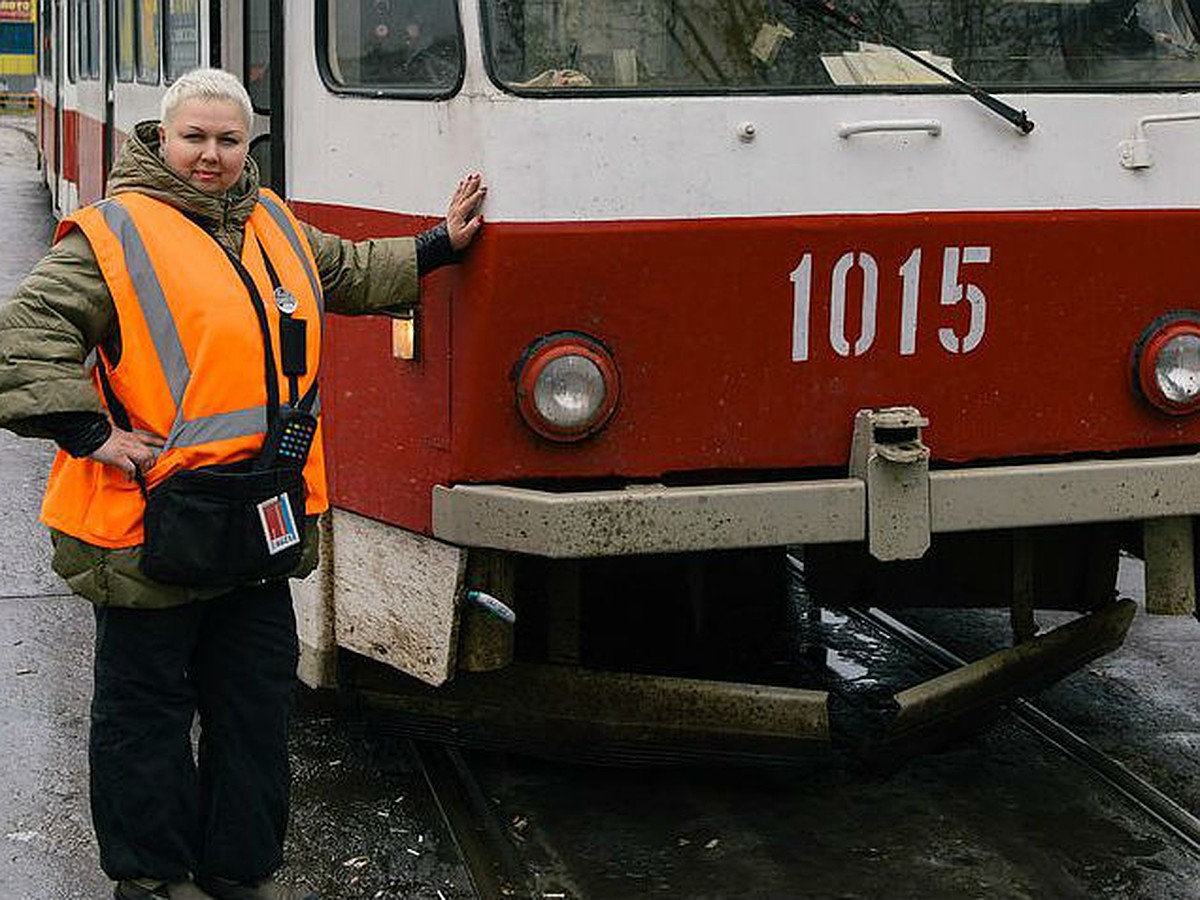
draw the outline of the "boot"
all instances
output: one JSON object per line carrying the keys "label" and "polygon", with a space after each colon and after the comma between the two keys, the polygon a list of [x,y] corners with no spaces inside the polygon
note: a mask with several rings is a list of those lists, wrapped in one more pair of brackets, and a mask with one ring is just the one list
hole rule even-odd
{"label": "boot", "polygon": [[248,881],[238,881],[209,876],[199,881],[215,900],[320,900],[317,894],[305,888],[293,887],[281,884],[272,877]]}
{"label": "boot", "polygon": [[189,880],[177,882],[166,882],[153,879],[132,879],[118,882],[114,889],[113,900],[215,900],[212,896],[201,889]]}

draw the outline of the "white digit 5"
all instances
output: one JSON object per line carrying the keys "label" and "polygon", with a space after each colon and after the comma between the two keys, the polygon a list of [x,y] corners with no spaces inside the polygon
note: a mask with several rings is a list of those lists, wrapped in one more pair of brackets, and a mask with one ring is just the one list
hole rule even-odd
{"label": "white digit 5", "polygon": [[977,347],[983,338],[986,326],[986,298],[981,288],[971,283],[960,284],[960,266],[990,262],[991,247],[946,247],[944,251],[941,302],[943,306],[954,306],[965,296],[971,309],[967,334],[961,340],[951,327],[939,328],[939,339],[943,347],[951,353],[969,353]]}

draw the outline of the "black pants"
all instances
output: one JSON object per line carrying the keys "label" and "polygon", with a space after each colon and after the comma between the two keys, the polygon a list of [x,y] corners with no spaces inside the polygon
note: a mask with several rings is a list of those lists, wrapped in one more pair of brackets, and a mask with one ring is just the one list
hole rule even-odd
{"label": "black pants", "polygon": [[[294,613],[286,581],[238,589],[216,599],[160,610],[96,608],[95,690],[91,710],[90,761],[92,811],[103,871],[114,880],[143,877],[177,880],[194,873],[242,879],[266,877],[280,866],[288,811],[289,771],[286,738],[298,655]],[[196,712],[200,723],[198,757],[193,754],[191,732]]]}

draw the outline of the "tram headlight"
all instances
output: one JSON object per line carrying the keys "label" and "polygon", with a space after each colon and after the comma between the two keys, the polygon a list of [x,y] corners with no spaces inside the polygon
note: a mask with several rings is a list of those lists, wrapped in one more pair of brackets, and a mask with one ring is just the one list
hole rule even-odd
{"label": "tram headlight", "polygon": [[1149,327],[1139,341],[1135,357],[1135,376],[1140,393],[1156,408],[1171,415],[1185,415],[1200,409],[1200,313],[1178,312],[1162,317]]}
{"label": "tram headlight", "polygon": [[598,340],[577,332],[559,332],[539,339],[528,348],[518,366],[516,382],[517,406],[526,424],[538,434],[551,440],[565,442],[581,440],[604,426],[616,408],[619,392],[619,380],[616,366],[609,352]]}

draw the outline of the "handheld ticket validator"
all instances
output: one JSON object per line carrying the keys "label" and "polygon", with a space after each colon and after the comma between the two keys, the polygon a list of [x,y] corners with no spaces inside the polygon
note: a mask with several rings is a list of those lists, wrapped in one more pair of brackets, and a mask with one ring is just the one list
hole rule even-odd
{"label": "handheld ticket validator", "polygon": [[306,461],[316,430],[317,421],[315,416],[306,410],[289,406],[282,406],[277,419],[267,433],[257,466],[263,468],[282,466],[302,468]]}
{"label": "handheld ticket validator", "polygon": [[274,297],[280,316],[279,329],[280,359],[282,371],[289,382],[289,403],[280,406],[277,416],[269,427],[257,465],[262,468],[281,466],[300,468],[304,466],[316,431],[317,419],[309,410],[313,398],[312,391],[301,400],[298,396],[298,378],[307,372],[306,354],[307,336],[306,320],[291,317],[297,305],[294,296],[285,288],[276,285]]}

